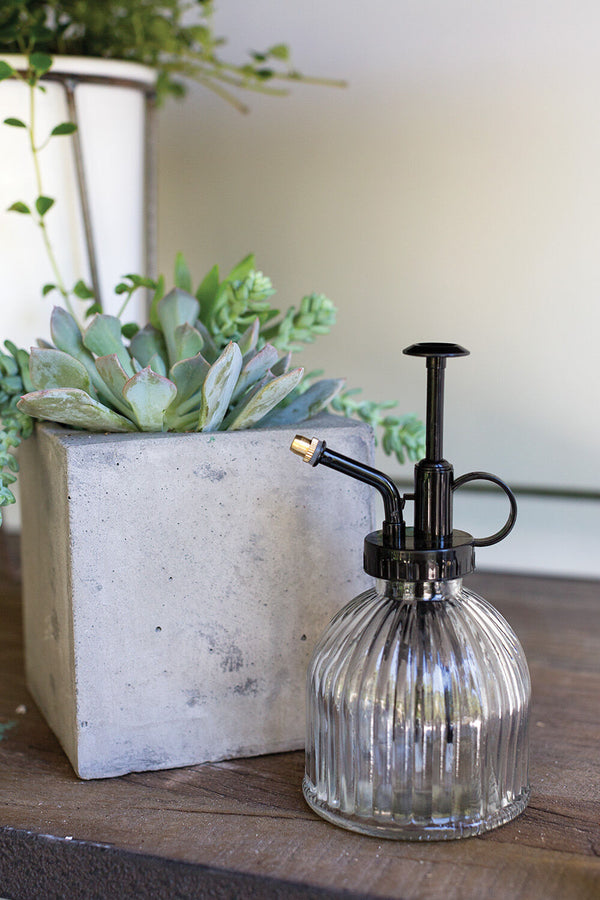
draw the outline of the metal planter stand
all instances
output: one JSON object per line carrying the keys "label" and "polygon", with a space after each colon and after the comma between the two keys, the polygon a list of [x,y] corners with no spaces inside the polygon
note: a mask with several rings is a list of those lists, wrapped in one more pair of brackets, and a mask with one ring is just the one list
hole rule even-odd
{"label": "metal planter stand", "polygon": [[98,263],[97,245],[94,234],[90,204],[88,184],[79,128],[80,124],[76,96],[77,87],[81,84],[95,84],[113,87],[123,87],[141,91],[145,96],[144,137],[144,195],[143,199],[145,275],[152,277],[156,275],[157,241],[156,214],[157,210],[156,163],[157,152],[156,129],[156,92],[154,86],[138,80],[111,76],[100,76],[81,74],[76,75],[56,72],[47,72],[41,80],[62,84],[65,94],[69,118],[78,128],[71,137],[74,157],[77,189],[83,224],[86,250],[94,296],[101,302],[101,294]]}

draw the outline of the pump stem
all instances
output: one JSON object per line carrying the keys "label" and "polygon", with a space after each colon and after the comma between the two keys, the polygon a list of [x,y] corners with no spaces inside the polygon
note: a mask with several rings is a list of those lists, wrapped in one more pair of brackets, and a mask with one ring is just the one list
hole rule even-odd
{"label": "pump stem", "polygon": [[427,408],[426,431],[426,458],[431,461],[438,461],[443,459],[443,426],[444,404],[444,386],[446,362],[445,357],[437,357],[429,356],[427,360]]}

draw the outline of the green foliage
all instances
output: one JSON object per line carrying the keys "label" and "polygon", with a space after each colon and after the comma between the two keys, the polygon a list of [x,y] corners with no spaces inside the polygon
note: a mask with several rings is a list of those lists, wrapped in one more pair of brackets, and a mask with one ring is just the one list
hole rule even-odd
{"label": "green foliage", "polygon": [[218,346],[229,340],[239,338],[256,317],[263,324],[279,312],[270,308],[269,298],[274,292],[270,279],[253,269],[241,277],[232,277],[231,273],[218,287],[213,297],[206,296],[202,320]]}
{"label": "green foliage", "polygon": [[238,340],[256,318],[261,325],[260,346],[268,343],[285,353],[301,350],[302,344],[311,343],[318,335],[328,333],[335,322],[335,308],[332,302],[322,294],[311,294],[302,298],[298,312],[291,306],[282,318],[279,310],[271,306],[270,299],[275,292],[270,279],[255,269],[254,255],[248,255],[220,282],[219,270],[216,265],[202,281],[195,294],[201,305],[200,320],[217,346],[222,347],[229,340]]}
{"label": "green foliage", "polygon": [[[32,217],[38,226],[42,236],[47,255],[55,277],[54,283],[44,285],[42,291],[43,297],[55,290],[60,293],[67,308],[73,313],[71,296],[92,301],[90,309],[95,312],[101,309],[91,290],[81,280],[69,291],[62,280],[55,255],[46,226],[46,216],[55,204],[55,200],[45,194],[42,183],[40,155],[53,138],[74,134],[77,129],[74,123],[64,122],[57,125],[46,135],[43,141],[38,142],[36,132],[36,92],[45,90],[40,80],[52,67],[52,58],[45,53],[30,52],[28,56],[28,65],[25,72],[18,71],[5,62],[0,62],[0,81],[7,78],[19,79],[27,85],[30,93],[30,121],[26,122],[10,116],[4,120],[4,125],[25,130],[32,159],[37,195],[33,203],[26,203],[20,200],[12,203],[7,210]],[[0,22],[4,13],[0,12]],[[19,6],[24,8],[23,4],[19,2]]]}
{"label": "green foliage", "polygon": [[[69,312],[56,306],[51,318],[52,345],[32,349],[30,359],[31,389],[18,400],[17,410],[28,415],[94,431],[198,431],[235,430],[256,426],[300,384],[303,368],[289,369],[289,357],[261,338],[259,316],[252,317],[243,332],[233,327],[216,341],[202,321],[199,299],[178,285],[163,297],[164,278],[157,282],[131,274],[117,286],[117,292],[129,299],[137,288],[154,288],[153,321],[133,332],[127,345],[128,327],[116,316],[95,313],[83,330]],[[252,302],[253,285],[261,284],[261,295],[265,295],[267,279],[251,269],[251,256],[233,270],[235,290],[245,295],[243,324],[246,324],[248,302]],[[180,256],[176,260],[175,279],[181,285],[192,286],[187,262]],[[241,319],[233,317],[234,326]]]}
{"label": "green foliage", "polygon": [[0,352],[0,523],[2,522],[1,507],[12,503],[16,500],[9,487],[15,482],[18,469],[18,462],[12,451],[20,445],[21,441],[31,435],[32,419],[17,408],[17,402],[24,392],[31,389],[28,370],[28,356],[26,352],[18,349],[10,342],[6,341],[5,346],[9,353]]}
{"label": "green foliage", "polygon": [[[197,327],[201,329],[206,343],[210,342],[209,357],[224,348],[229,341],[239,341],[257,319],[261,330],[258,339],[259,350],[267,342],[283,353],[300,351],[304,344],[311,343],[320,335],[328,334],[336,320],[336,309],[332,301],[322,294],[313,293],[302,298],[298,311],[292,305],[282,317],[280,310],[271,306],[270,299],[275,293],[271,280],[255,268],[255,258],[251,253],[239,263],[221,280],[218,265],[211,268],[194,293],[192,277],[187,263],[182,254],[178,254],[175,263],[174,281],[177,288],[194,295],[200,306]],[[125,297],[120,314],[136,291],[143,287],[154,292],[150,320],[155,327],[159,327],[156,310],[164,291],[164,275],[157,281],[129,273],[114,290]]]}
{"label": "green foliage", "polygon": [[74,134],[77,130],[77,126],[72,122],[64,122],[54,127],[51,132],[50,131],[51,136],[63,136],[70,135]]}
{"label": "green foliage", "polygon": [[293,352],[301,349],[300,343],[312,343],[317,336],[329,333],[336,320],[336,310],[334,305],[325,295],[313,293],[303,298],[298,313],[293,306],[287,312],[281,322],[267,330],[264,334],[265,340],[271,340],[273,344],[281,350]]}
{"label": "green foliage", "polygon": [[[29,54],[35,77],[39,78],[51,66],[51,56],[59,54],[129,60],[151,66],[158,71],[158,91],[160,97],[169,94],[183,96],[186,79],[194,78],[242,110],[246,109],[235,95],[240,89],[282,94],[288,92],[272,85],[277,78],[289,81],[304,79],[291,65],[289,49],[286,44],[277,44],[260,53],[251,53],[243,64],[230,64],[220,55],[225,40],[214,33],[212,21],[214,5],[210,0],[45,0],[3,0],[0,11],[0,52]],[[322,79],[323,84],[341,84]],[[6,76],[0,66],[0,79]]]}
{"label": "green foliage", "polygon": [[[275,291],[270,280],[256,269],[253,255],[245,257],[222,281],[215,265],[192,294],[193,279],[184,257],[178,254],[175,266],[175,288],[164,294],[165,277],[155,280],[133,274],[126,275],[115,289],[124,299],[122,312],[137,289],[153,290],[150,320],[144,327],[123,323],[120,317],[94,313],[84,327],[65,309],[55,306],[50,323],[52,343],[42,341],[29,354],[6,342],[9,355],[0,353],[0,506],[13,500],[8,486],[13,482],[17,464],[9,450],[31,431],[31,416],[91,431],[218,431],[296,424],[327,408],[358,418],[382,432],[383,449],[403,462],[423,455],[423,426],[414,415],[398,417],[387,413],[395,402],[379,403],[356,400],[357,391],[344,391],[343,379],[315,379],[321,372],[303,376],[303,368],[291,368],[292,351],[328,332],[335,320],[335,306],[321,293],[304,296],[297,311],[293,306],[283,315],[269,303]],[[74,291],[85,301],[89,295],[82,283]]]}
{"label": "green foliage", "polygon": [[396,406],[396,401],[376,402],[355,399],[362,390],[354,389],[338,394],[331,402],[332,409],[347,416],[358,418],[373,428],[375,433],[382,432],[382,447],[387,455],[395,455],[400,464],[404,464],[407,460],[416,461],[423,457],[425,434],[423,423],[413,414],[398,416],[387,415],[386,411]]}
{"label": "green foliage", "polygon": [[15,201],[7,210],[12,211],[18,212],[22,214],[31,215],[31,210],[27,205],[21,201]]}
{"label": "green foliage", "polygon": [[[269,278],[255,270],[255,256],[248,255],[221,281],[218,266],[214,266],[204,278],[195,292],[200,308],[195,330],[201,331],[204,342],[203,354],[212,362],[229,341],[238,341],[242,346],[254,329],[253,347],[261,348],[265,346],[288,355],[301,350],[303,344],[312,343],[318,336],[329,333],[336,320],[336,307],[326,295],[313,293],[302,298],[299,308],[291,307],[283,315],[269,303],[275,291]],[[304,378],[263,417],[262,426],[293,424],[313,416],[329,406],[333,411],[362,420],[381,435],[381,443],[386,454],[394,456],[402,464],[420,459],[424,454],[424,425],[414,414],[400,416],[388,414],[397,401],[378,402],[357,399],[360,389],[343,391],[343,379],[322,379],[313,383],[314,377],[323,373],[313,373]],[[121,284],[117,291],[132,294],[139,286],[155,290],[154,308],[162,296],[164,277],[157,282],[129,275],[129,285]],[[193,284],[191,273],[183,256],[178,254],[175,265],[175,283],[191,293]],[[278,363],[272,360],[272,372],[286,361],[283,356]]]}

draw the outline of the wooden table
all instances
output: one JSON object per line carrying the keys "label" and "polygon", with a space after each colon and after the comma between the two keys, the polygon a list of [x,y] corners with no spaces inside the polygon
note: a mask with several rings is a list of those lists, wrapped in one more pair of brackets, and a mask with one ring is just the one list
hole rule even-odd
{"label": "wooden table", "polygon": [[410,844],[359,836],[327,824],[306,808],[300,791],[304,756],[297,752],[89,782],[78,781],[58,744],[30,698],[24,684],[20,629],[18,548],[15,540],[0,539],[0,670],[0,896],[11,900],[179,898],[401,898],[405,900],[582,900],[600,897],[600,583],[507,575],[473,575],[467,583],[488,598],[510,621],[524,644],[531,670],[534,696],[531,735],[531,801],[523,815],[503,827],[479,837],[453,842]]}

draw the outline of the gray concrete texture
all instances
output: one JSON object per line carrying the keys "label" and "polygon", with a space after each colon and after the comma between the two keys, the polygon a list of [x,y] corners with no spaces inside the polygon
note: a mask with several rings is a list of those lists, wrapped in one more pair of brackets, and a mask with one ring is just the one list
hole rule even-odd
{"label": "gray concrete texture", "polygon": [[373,464],[373,437],[366,425],[326,414],[300,426],[213,434],[88,434],[49,424],[39,425],[20,453],[23,509],[22,537],[26,666],[30,690],[81,778],[96,778],[300,748],[304,744],[305,674],[313,647],[333,614],[371,582],[362,571],[362,541],[374,525],[374,490],[323,467],[312,468],[288,451],[296,430],[326,439],[331,448]]}

